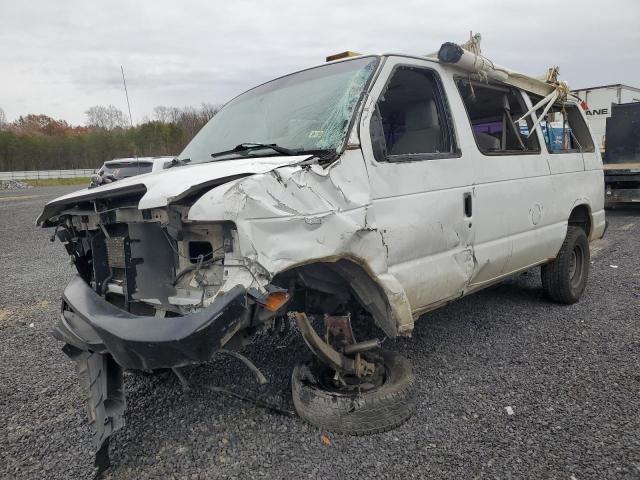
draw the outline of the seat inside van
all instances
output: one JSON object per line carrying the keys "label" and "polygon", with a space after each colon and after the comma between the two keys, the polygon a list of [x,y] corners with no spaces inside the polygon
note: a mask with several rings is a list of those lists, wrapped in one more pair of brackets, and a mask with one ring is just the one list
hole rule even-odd
{"label": "seat inside van", "polygon": [[443,151],[443,137],[439,114],[435,98],[436,90],[432,78],[422,72],[409,69],[398,69],[392,78],[384,95],[384,100],[379,103],[380,110],[387,148],[390,155],[399,155],[429,153],[438,153]]}
{"label": "seat inside van", "polygon": [[404,125],[404,133],[400,137],[393,145],[391,151],[393,155],[414,153],[419,152],[436,152],[439,144],[440,130],[435,102],[431,98],[408,106],[405,112]]}

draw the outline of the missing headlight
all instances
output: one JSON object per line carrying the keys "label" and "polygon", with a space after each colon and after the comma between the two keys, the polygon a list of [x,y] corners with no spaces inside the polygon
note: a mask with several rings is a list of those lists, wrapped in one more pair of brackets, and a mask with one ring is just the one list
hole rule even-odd
{"label": "missing headlight", "polygon": [[213,258],[213,248],[210,242],[204,241],[190,241],[188,244],[189,258],[190,262],[193,264],[199,263],[200,259],[205,262]]}

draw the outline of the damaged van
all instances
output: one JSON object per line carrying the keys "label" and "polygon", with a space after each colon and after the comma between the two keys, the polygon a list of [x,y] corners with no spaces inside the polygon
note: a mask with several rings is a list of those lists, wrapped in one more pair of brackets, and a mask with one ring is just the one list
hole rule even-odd
{"label": "damaged van", "polygon": [[[292,321],[317,360],[312,363],[292,366],[292,395],[297,412],[310,423],[336,432],[363,434],[392,429],[412,415],[414,376],[408,360],[380,345],[384,337],[410,336],[420,315],[521,272],[540,265],[543,289],[549,299],[566,305],[580,300],[589,274],[589,242],[604,235],[605,226],[602,162],[580,107],[551,71],[546,81],[526,76],[487,61],[476,48],[446,43],[437,54],[426,56],[345,54],[327,63],[267,82],[232,99],[202,129],[168,169],[65,195],[47,203],[37,224],[54,228],[78,272],[64,290],[59,321],[53,333],[78,367],[99,454],[104,456],[110,434],[123,426],[125,369],[149,371],[204,363],[220,352],[238,353],[257,331]],[[355,315],[377,325],[377,338],[354,338],[350,321]],[[560,147],[549,144],[542,130],[546,122],[562,122]]]}

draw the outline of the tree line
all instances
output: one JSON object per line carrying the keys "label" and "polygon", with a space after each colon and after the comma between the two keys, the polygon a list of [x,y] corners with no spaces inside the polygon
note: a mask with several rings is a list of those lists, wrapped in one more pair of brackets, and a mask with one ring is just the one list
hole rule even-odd
{"label": "tree line", "polygon": [[154,109],[153,119],[148,118],[138,125],[131,125],[123,112],[112,105],[91,107],[85,113],[87,120],[86,125],[78,126],[41,114],[32,114],[21,116],[13,122],[7,122],[4,112],[0,107],[0,171],[97,168],[106,160],[123,157],[144,156],[177,155],[208,120],[218,112],[220,106],[204,103],[198,107],[173,107],[159,106]]}

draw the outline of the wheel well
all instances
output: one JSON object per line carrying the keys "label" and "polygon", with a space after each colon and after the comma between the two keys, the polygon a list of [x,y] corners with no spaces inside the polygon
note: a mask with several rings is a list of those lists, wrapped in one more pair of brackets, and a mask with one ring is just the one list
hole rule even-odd
{"label": "wheel well", "polygon": [[388,299],[381,286],[373,279],[371,274],[361,265],[351,260],[340,259],[336,261],[319,261],[315,263],[301,265],[280,273],[274,278],[273,283],[289,289],[293,293],[289,308],[317,314],[327,313],[338,314],[360,308],[371,314],[377,326],[381,328],[388,336],[393,337],[397,336],[397,326]]}
{"label": "wheel well", "polygon": [[573,226],[577,226],[581,228],[585,231],[585,234],[589,237],[591,233],[591,229],[592,225],[590,211],[588,206],[584,204],[574,207],[571,213],[568,220],[568,224]]}

